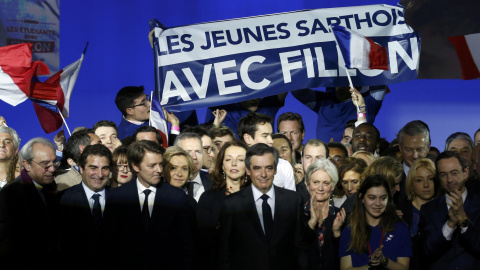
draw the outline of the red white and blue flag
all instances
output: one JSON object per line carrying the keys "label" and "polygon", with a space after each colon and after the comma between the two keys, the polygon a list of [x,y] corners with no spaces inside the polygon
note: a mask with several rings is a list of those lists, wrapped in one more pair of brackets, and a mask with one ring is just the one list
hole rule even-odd
{"label": "red white and blue flag", "polygon": [[480,33],[476,33],[474,34],[466,35],[451,37],[449,39],[454,46],[456,50],[461,65],[462,71],[462,79],[467,80],[474,79],[480,77]]}
{"label": "red white and blue flag", "polygon": [[15,106],[26,100],[31,94],[31,86],[32,78],[38,75],[46,75],[50,73],[48,66],[44,63],[40,61],[36,61],[32,63],[32,44],[28,43],[22,43],[24,44],[19,44],[0,47],[0,99],[13,106]]}
{"label": "red white and blue flag", "polygon": [[33,102],[36,113],[42,127],[47,134],[56,131],[61,127],[63,122],[60,113],[66,118],[69,117],[69,101],[85,55],[85,50],[79,59],[53,75],[44,82],[32,82],[32,93],[30,98]]}
{"label": "red white and blue flag", "polygon": [[347,68],[389,70],[387,49],[374,42],[369,38],[344,27],[339,25],[331,25],[331,27],[338,45],[342,54]]}
{"label": "red white and blue flag", "polygon": [[163,110],[158,100],[155,99],[152,94],[150,116],[150,126],[152,126],[156,128],[160,133],[162,138],[163,144],[163,145],[166,149],[168,146],[168,139],[167,122]]}

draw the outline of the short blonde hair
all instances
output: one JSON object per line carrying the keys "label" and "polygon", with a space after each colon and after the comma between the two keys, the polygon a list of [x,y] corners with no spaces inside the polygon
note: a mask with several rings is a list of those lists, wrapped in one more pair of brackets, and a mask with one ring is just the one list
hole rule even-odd
{"label": "short blonde hair", "polygon": [[171,159],[175,156],[182,156],[186,157],[188,165],[188,176],[187,180],[191,180],[192,175],[195,168],[194,163],[192,158],[186,151],[181,148],[177,146],[172,146],[168,147],[163,155],[163,164],[165,169],[165,164],[169,163]]}
{"label": "short blonde hair", "polygon": [[413,184],[417,173],[417,170],[422,167],[428,170],[434,177],[434,186],[435,194],[437,194],[437,191],[440,186],[440,185],[435,175],[436,175],[436,171],[435,164],[430,159],[426,158],[422,158],[417,160],[411,165],[407,176],[406,181],[405,189],[407,197],[409,200],[413,200],[416,196],[414,192]]}
{"label": "short blonde hair", "polygon": [[397,160],[392,157],[385,156],[379,158],[366,168],[364,172],[361,177],[362,181],[368,177],[368,176],[376,174],[384,176],[389,184],[391,188],[395,186],[395,179],[403,174],[403,167]]}

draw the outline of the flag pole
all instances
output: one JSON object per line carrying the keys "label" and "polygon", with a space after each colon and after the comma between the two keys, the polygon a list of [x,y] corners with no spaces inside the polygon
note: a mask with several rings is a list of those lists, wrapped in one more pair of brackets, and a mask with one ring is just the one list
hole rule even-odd
{"label": "flag pole", "polygon": [[71,135],[71,133],[66,121],[65,120],[65,119],[61,111],[58,107],[57,105],[57,107],[59,110],[59,114],[61,117],[65,125],[65,127],[66,127],[69,134],[70,137]]}
{"label": "flag pole", "polygon": [[[150,107],[149,120],[149,126],[152,126],[152,119],[151,121],[152,117],[152,110]],[[153,98],[153,91],[151,91],[150,96],[151,101]]]}

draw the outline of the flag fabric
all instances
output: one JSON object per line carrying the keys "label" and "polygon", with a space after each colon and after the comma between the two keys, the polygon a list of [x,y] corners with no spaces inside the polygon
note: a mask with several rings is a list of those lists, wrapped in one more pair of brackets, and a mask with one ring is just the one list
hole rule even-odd
{"label": "flag fabric", "polygon": [[344,27],[339,25],[331,25],[331,28],[344,59],[347,68],[368,69],[374,69],[389,70],[387,49],[374,42],[369,38]]}
{"label": "flag fabric", "polygon": [[467,80],[474,79],[480,77],[480,32],[475,34],[466,35],[451,37],[449,38],[450,42],[454,45],[461,65],[462,71],[462,79]]}
{"label": "flag fabric", "polygon": [[24,44],[19,44],[0,47],[0,99],[13,106],[15,106],[26,100],[31,94],[31,85],[32,77],[39,75],[45,75],[50,73],[48,66],[40,61],[31,62],[32,58],[32,44],[28,43],[22,43]]}
{"label": "flag fabric", "polygon": [[42,127],[46,133],[50,133],[59,129],[62,125],[63,121],[59,113],[60,111],[65,118],[69,117],[69,101],[84,58],[85,50],[80,59],[69,65],[52,76],[42,83],[43,82],[32,82],[32,93],[30,98],[34,103],[34,107],[38,118]]}
{"label": "flag fabric", "polygon": [[150,125],[156,128],[160,133],[162,138],[163,144],[163,145],[166,149],[168,146],[168,138],[167,123],[166,118],[163,112],[163,110],[158,100],[156,100],[152,95],[150,114],[151,112],[150,119]]}

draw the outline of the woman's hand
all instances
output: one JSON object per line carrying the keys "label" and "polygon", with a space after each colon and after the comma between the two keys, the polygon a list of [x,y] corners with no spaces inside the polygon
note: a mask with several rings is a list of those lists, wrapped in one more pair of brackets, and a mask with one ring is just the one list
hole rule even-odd
{"label": "woman's hand", "polygon": [[342,208],[337,214],[335,219],[333,223],[332,229],[334,237],[336,238],[340,237],[341,233],[341,228],[344,222],[346,217],[346,213],[344,208]]}

